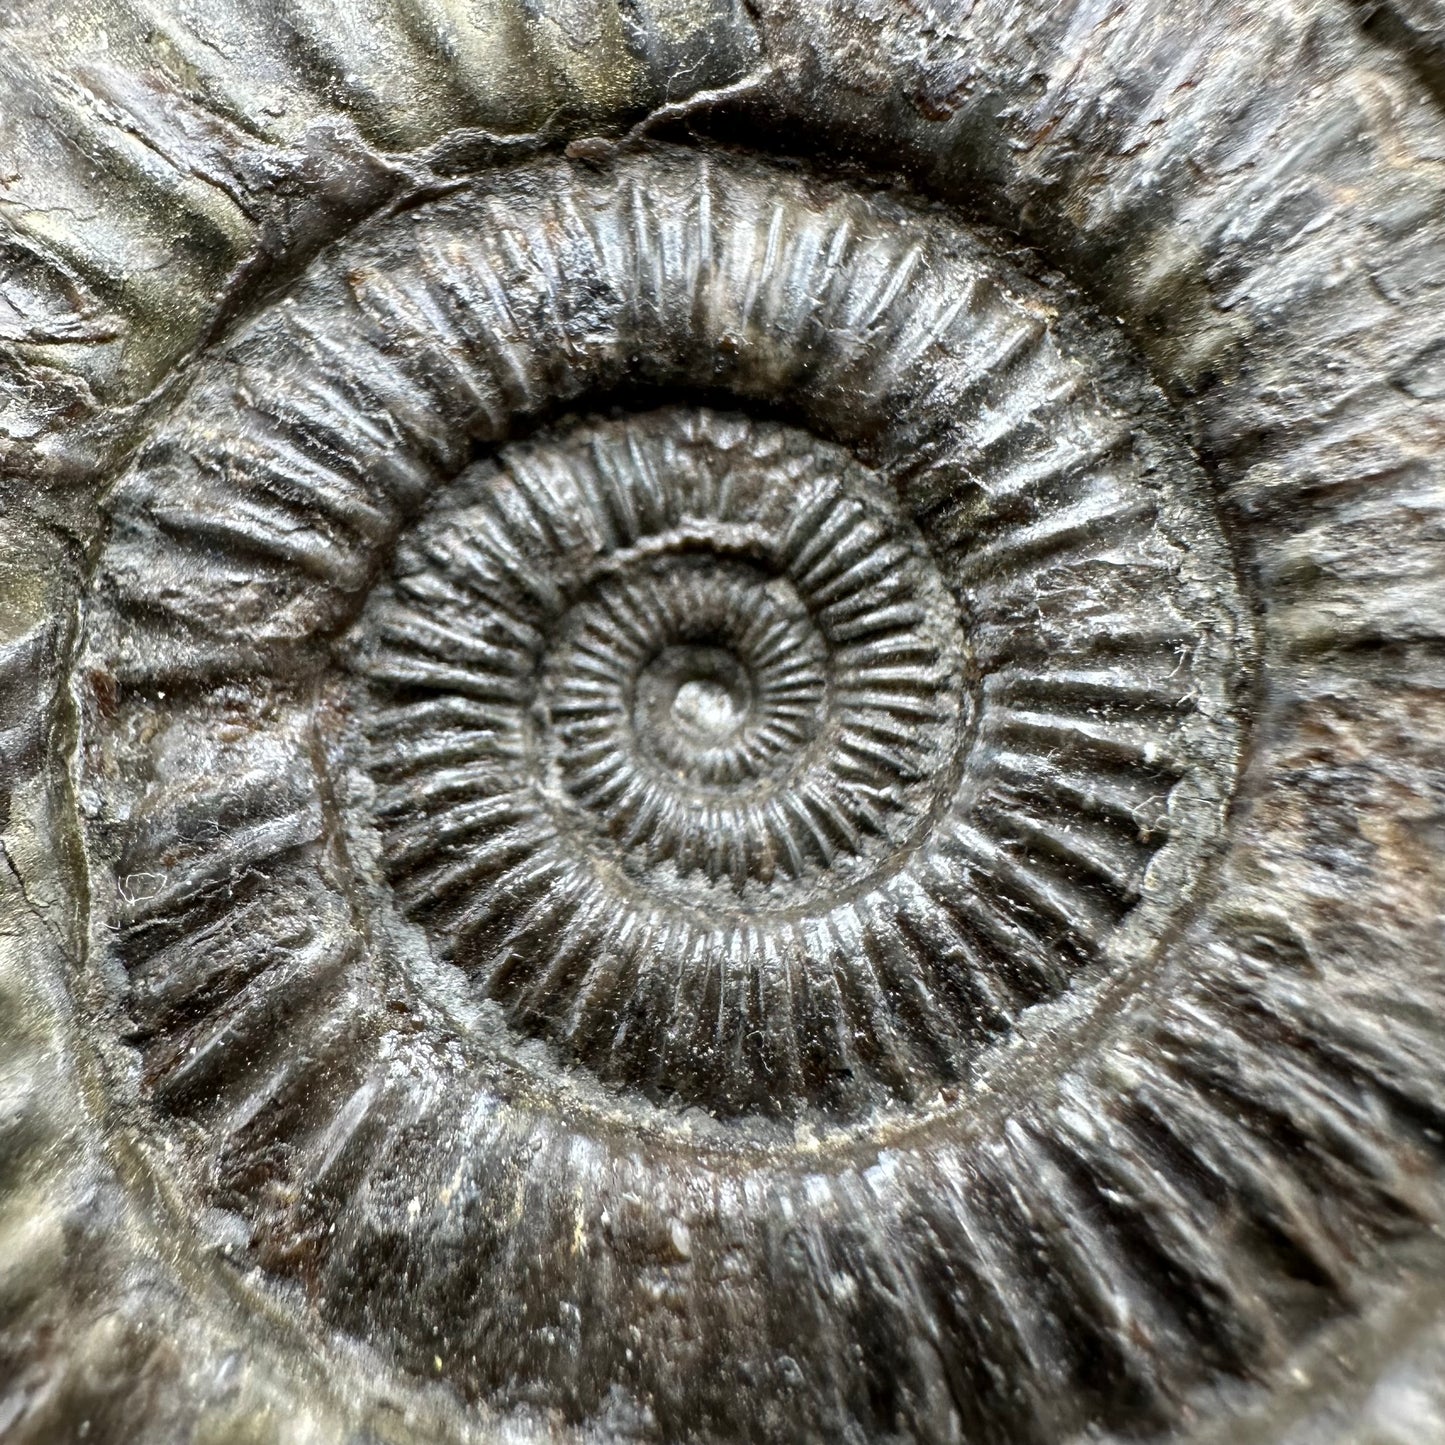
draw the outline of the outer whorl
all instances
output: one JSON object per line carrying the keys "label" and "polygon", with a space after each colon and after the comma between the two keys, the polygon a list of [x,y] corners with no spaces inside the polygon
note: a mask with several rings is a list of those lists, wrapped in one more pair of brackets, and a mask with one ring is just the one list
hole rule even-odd
{"label": "outer whorl", "polygon": [[[921,27],[870,4],[661,16],[529,12],[555,103],[484,86],[516,39],[467,50],[429,5],[405,6],[386,53],[430,66],[409,117],[367,39],[386,25],[297,8],[293,85],[345,94],[354,134],[307,120],[312,170],[232,63],[185,51],[209,98],[159,102],[122,67],[85,79],[106,127],[152,137],[141,166],[211,176],[225,151],[236,213],[202,208],[231,249],[186,251],[173,335],[134,282],[66,263],[79,320],[15,355],[54,367],[70,334],[136,338],[70,395],[41,373],[22,461],[51,482],[91,467],[105,491],[45,603],[60,619],[0,654],[0,738],[14,740],[18,967],[43,981],[4,1040],[0,1135],[23,1166],[4,1208],[34,1220],[35,1267],[0,1273],[15,1325],[0,1324],[0,1429],[162,1439],[831,1441],[1054,1445],[1089,1438],[1207,1439],[1252,1411],[1271,1440],[1322,1357],[1405,1315],[1393,1276],[1429,1254],[1445,1120],[1439,941],[1438,340],[1417,312],[1439,223],[1404,149],[1436,135],[1432,106],[1408,87],[1366,104],[1362,40],[1339,19],[1255,18],[1248,46],[1213,11],[925,8]],[[562,143],[596,121],[678,101],[686,72],[720,90],[668,115],[712,116],[709,133]],[[216,56],[258,44],[240,15],[216,34]],[[630,57],[625,84],[593,62],[612,44]],[[225,93],[245,142],[215,127]]]}

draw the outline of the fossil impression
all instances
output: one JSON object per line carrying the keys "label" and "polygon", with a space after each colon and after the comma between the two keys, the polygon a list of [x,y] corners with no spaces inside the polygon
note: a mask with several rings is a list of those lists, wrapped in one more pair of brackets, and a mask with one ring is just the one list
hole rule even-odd
{"label": "fossil impression", "polygon": [[700,6],[197,5],[133,3],[5,22],[2,80],[32,121],[4,142],[4,515],[0,522],[0,761],[8,794],[0,900],[0,1438],[23,1440],[901,1442],[943,1445],[1445,1439],[1437,1230],[1445,1134],[1441,420],[1441,29],[1425,7],[798,3]]}

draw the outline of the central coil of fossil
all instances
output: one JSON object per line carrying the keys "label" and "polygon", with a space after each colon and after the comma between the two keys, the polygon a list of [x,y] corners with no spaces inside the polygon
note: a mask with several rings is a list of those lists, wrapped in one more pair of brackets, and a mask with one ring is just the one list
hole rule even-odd
{"label": "central coil of fossil", "polygon": [[[695,1255],[698,1297],[724,1299],[734,1268],[764,1273],[781,1257],[801,1167],[887,1239],[889,1215],[944,1196],[936,1169],[998,1178],[999,1197],[1058,1193],[1040,1153],[1110,1149],[1048,1092],[1069,1061],[1104,1053],[1218,840],[1239,762],[1249,631],[1206,481],[1103,321],[1020,271],[954,216],[766,165],[662,147],[597,166],[545,159],[488,176],[362,229],[211,353],[113,488],[79,675],[104,680],[86,714],[80,769],[89,836],[94,896],[115,901],[97,953],[115,961],[148,1114],[166,1141],[157,1166],[216,1207],[206,1218],[265,1273],[300,1280],[329,1324],[390,1340],[402,1362],[482,1395],[530,1400],[531,1381],[565,1381],[582,1412],[599,1407],[648,1279]],[[537,1329],[499,1332],[487,1272],[535,1267]],[[674,1211],[674,1227],[613,1246],[629,1198]],[[597,1322],[582,1344],[555,1325],[575,1297]],[[852,1164],[887,1137],[892,1163],[861,1186]],[[742,1183],[714,1162],[748,1160]]]}
{"label": "central coil of fossil", "polygon": [[516,453],[425,522],[357,628],[375,701],[370,724],[391,875],[408,907],[426,921],[483,996],[503,1001],[518,1024],[552,1037],[610,1078],[734,1111],[834,1102],[856,1076],[897,1088],[951,1066],[982,1022],[964,998],[942,992],[929,1003],[930,1026],[864,1038],[846,1003],[853,988],[833,955],[839,942],[904,973],[890,922],[921,866],[947,874],[946,845],[961,835],[948,825],[969,703],[959,608],[894,493],[842,450],[789,428],[683,409],[577,428]]}

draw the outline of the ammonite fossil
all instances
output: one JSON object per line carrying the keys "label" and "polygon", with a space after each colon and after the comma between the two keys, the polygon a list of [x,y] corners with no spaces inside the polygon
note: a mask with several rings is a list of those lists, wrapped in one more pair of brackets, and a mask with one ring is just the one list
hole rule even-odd
{"label": "ammonite fossil", "polygon": [[1062,1445],[1076,1441],[1422,1442],[1445,1437],[1438,1238],[1445,1131],[1442,604],[1441,26],[1428,7],[768,3],[760,5],[135,4],[7,20],[0,359],[6,368],[0,748],[7,792],[0,919],[0,1437],[25,1441],[605,1441]]}

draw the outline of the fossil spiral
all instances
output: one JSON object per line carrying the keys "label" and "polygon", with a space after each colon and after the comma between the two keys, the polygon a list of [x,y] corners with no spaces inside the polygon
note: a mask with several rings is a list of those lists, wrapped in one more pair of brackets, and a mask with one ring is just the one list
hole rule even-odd
{"label": "fossil spiral", "polygon": [[[74,386],[36,370],[41,419],[8,435],[49,498],[95,474],[89,521],[27,502],[38,535],[68,537],[69,600],[13,649],[17,782],[4,858],[34,934],[35,1005],[74,1041],[51,1051],[98,1126],[66,1135],[17,1084],[14,1153],[72,1201],[53,1214],[76,1244],[68,1304],[18,1271],[0,1428],[190,1439],[1066,1442],[1110,1438],[1214,1439],[1254,1411],[1261,1439],[1285,1439],[1294,1386],[1367,1331],[1399,1330],[1431,1269],[1444,1113],[1438,882],[1439,344],[1425,311],[1439,204],[1404,149],[1436,135],[1419,77],[1384,99],[1366,83],[1394,42],[1324,8],[1251,20],[1258,46],[1224,45],[1239,17],[1081,4],[1016,13],[930,5],[920,28],[883,5],[495,13],[468,31],[422,3],[325,26],[322,5],[296,6],[285,46],[226,16],[209,54],[177,12],[142,6],[192,78],[176,94],[128,58],[78,73],[103,134],[163,190],[230,177],[174,255],[187,287],[164,326],[155,281],[66,272],[75,321],[15,355],[60,372],[70,336],[128,343]],[[418,66],[408,110],[384,55]],[[355,133],[311,111],[338,94]]]}

